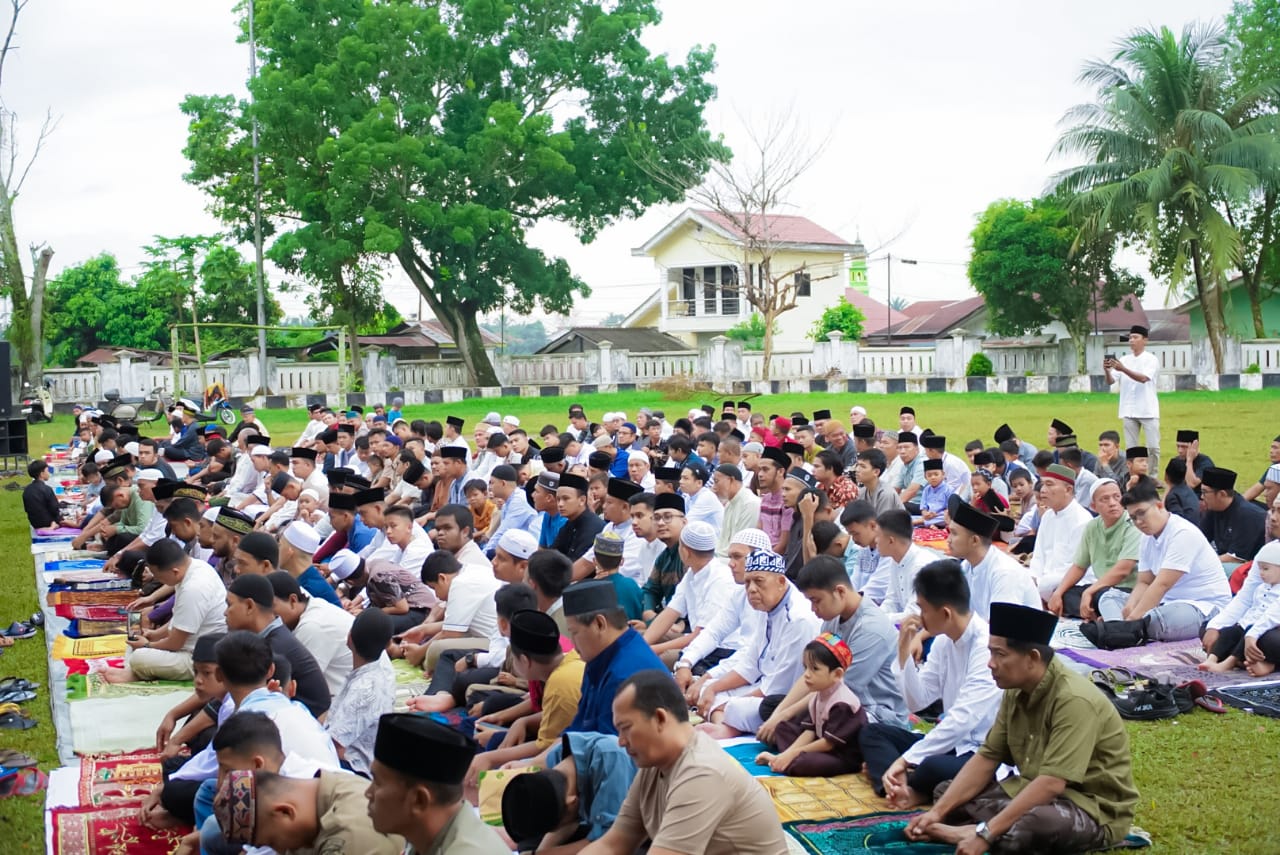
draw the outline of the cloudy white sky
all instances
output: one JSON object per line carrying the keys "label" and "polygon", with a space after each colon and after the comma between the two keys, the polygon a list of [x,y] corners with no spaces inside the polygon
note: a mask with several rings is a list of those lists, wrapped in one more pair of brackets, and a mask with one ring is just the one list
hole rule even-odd
{"label": "cloudy white sky", "polygon": [[[957,296],[968,289],[964,269],[974,215],[999,196],[1031,197],[1041,191],[1056,165],[1048,159],[1063,111],[1090,96],[1075,80],[1084,59],[1110,56],[1116,39],[1135,28],[1159,24],[1179,29],[1189,21],[1223,15],[1228,0],[1075,0],[1071,3],[982,0],[904,3],[857,0],[665,0],[663,22],[645,36],[650,49],[682,57],[692,44],[716,45],[718,99],[707,112],[710,125],[733,147],[745,143],[744,125],[790,111],[828,143],[823,156],[794,190],[793,209],[850,240],[859,233],[867,245],[921,261],[916,267],[894,266],[893,293],[914,300]],[[3,81],[5,102],[20,115],[20,139],[29,142],[47,108],[61,119],[30,177],[16,209],[20,243],[46,242],[56,249],[54,272],[107,249],[134,273],[151,236],[217,231],[201,194],[183,182],[185,122],[177,107],[184,94],[242,92],[248,66],[246,49],[237,43],[231,0],[29,0]],[[533,235],[544,250],[564,256],[593,289],[573,320],[596,323],[611,311],[629,311],[651,293],[656,277],[650,263],[629,254],[680,210],[674,205],[607,229],[592,246],[582,246],[565,227],[543,225]],[[416,292],[397,276],[388,282],[388,297],[406,314],[417,312]],[[872,295],[884,297],[886,263],[871,268]],[[286,310],[301,313],[301,300],[289,297]],[[1164,294],[1154,288],[1147,304],[1160,305]]]}

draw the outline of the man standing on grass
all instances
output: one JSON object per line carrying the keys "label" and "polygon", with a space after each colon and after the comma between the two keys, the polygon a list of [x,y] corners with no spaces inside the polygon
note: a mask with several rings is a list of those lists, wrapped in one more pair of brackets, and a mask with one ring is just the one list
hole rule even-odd
{"label": "man standing on grass", "polygon": [[1149,332],[1144,326],[1133,325],[1128,336],[1131,353],[1117,359],[1113,357],[1104,360],[1104,373],[1109,386],[1119,383],[1119,417],[1122,421],[1126,447],[1138,445],[1139,430],[1143,431],[1146,444],[1152,453],[1151,471],[1159,471],[1160,421],[1157,382],[1160,366],[1158,358],[1146,351]]}

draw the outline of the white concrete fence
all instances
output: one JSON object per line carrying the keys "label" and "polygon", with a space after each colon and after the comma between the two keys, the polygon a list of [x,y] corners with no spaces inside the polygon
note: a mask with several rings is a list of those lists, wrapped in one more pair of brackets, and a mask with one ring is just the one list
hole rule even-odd
{"label": "white concrete fence", "polygon": [[[817,342],[804,351],[774,352],[769,379],[776,381],[825,380],[935,380],[963,380],[971,356],[980,352],[991,358],[996,378],[1064,378],[1076,375],[1076,357],[1071,342],[1020,344],[988,343],[974,336],[956,336],[919,346],[863,347],[832,332],[830,342]],[[631,388],[679,378],[728,390],[733,383],[759,384],[764,378],[762,353],[743,350],[741,344],[720,336],[699,351],[634,353],[602,343],[599,350],[576,354],[514,356],[489,352],[503,389],[573,386]],[[173,369],[153,366],[124,353],[116,362],[88,368],[46,370],[57,403],[101,401],[106,391],[115,389],[124,397],[150,397],[153,390],[174,394]],[[426,393],[470,387],[461,360],[403,361],[370,347],[364,351],[364,392],[391,397],[397,392]],[[268,385],[274,394],[289,397],[355,392],[350,372],[334,363],[267,360]],[[1162,362],[1161,389],[1218,388],[1209,341],[1158,343],[1149,348]],[[259,386],[258,362],[252,354],[195,367],[185,366],[178,372],[178,390],[189,397],[198,397],[207,383],[222,382],[234,398],[249,398]],[[1223,341],[1225,375],[1280,374],[1280,340]],[[1105,353],[1125,353],[1128,346],[1091,337],[1086,348],[1087,374],[1099,375]]]}

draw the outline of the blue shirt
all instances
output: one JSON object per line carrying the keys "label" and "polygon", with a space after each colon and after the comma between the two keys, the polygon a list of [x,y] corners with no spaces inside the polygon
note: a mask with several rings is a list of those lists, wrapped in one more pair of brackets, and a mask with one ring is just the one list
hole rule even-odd
{"label": "blue shirt", "polygon": [[[585,839],[592,841],[601,838],[614,823],[636,774],[636,767],[627,752],[619,746],[616,736],[593,733],[566,733],[576,770],[579,822],[588,829]],[[563,759],[562,743],[557,741],[549,751],[546,762],[547,768],[552,768]]]}
{"label": "blue shirt", "polygon": [[920,511],[931,511],[939,515],[925,523],[928,525],[939,526],[944,524],[944,520],[939,517],[947,511],[949,497],[954,493],[945,480],[936,487],[927,484],[920,492]]}
{"label": "blue shirt", "polygon": [[320,598],[341,608],[342,604],[335,591],[315,567],[310,565],[297,579],[299,586],[311,596]]}
{"label": "blue shirt", "polygon": [[585,666],[578,713],[565,732],[590,732],[616,735],[612,714],[612,703],[621,683],[637,671],[657,669],[669,674],[669,671],[636,630],[628,628],[610,645]]}
{"label": "blue shirt", "polygon": [[625,480],[629,480],[628,465],[629,463],[628,450],[619,448],[616,456],[611,464],[609,472],[611,477]]}
{"label": "blue shirt", "polygon": [[369,527],[362,522],[360,516],[356,515],[353,520],[352,528],[348,531],[347,548],[354,552],[358,553],[371,543],[377,534],[377,530]]}
{"label": "blue shirt", "polygon": [[553,516],[548,512],[542,512],[542,526],[539,541],[539,548],[550,548],[568,521],[566,517],[557,514]]}
{"label": "blue shirt", "polygon": [[518,530],[531,531],[537,513],[530,505],[524,491],[516,488],[501,508],[501,519],[499,527],[487,543],[484,551],[490,558],[494,554],[498,543],[504,533],[509,530]]}

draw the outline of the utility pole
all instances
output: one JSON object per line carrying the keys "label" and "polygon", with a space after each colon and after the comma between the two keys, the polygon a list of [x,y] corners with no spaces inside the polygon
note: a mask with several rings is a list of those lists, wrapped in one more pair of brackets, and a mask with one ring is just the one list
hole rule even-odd
{"label": "utility pole", "polygon": [[[886,253],[887,275],[886,331],[887,346],[892,346],[892,324],[891,320],[892,310],[892,287],[891,283],[892,265],[892,257],[891,253]],[[899,258],[899,262],[908,265],[917,265],[918,261],[914,259]]]}
{"label": "utility pole", "polygon": [[[264,271],[262,216],[262,201],[258,129],[252,85],[250,85],[252,164],[254,195],[255,278],[257,304],[259,385],[256,391],[257,395],[270,395],[268,379]],[[248,0],[248,17],[250,64],[250,84],[256,79],[255,0]]]}

